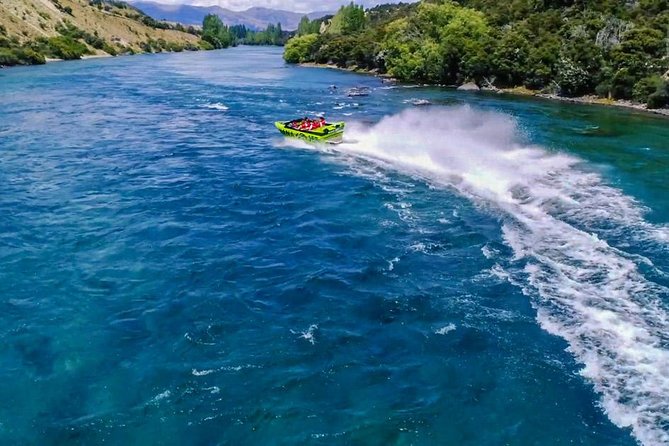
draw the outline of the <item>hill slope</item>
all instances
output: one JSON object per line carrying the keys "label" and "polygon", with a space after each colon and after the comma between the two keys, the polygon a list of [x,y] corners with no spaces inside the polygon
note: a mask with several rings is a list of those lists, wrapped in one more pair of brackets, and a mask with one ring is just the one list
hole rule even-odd
{"label": "hill slope", "polygon": [[186,5],[170,5],[145,1],[132,1],[133,5],[155,19],[194,25],[200,25],[207,14],[217,14],[225,25],[244,25],[252,29],[264,29],[270,24],[281,23],[283,30],[296,30],[300,20],[305,15],[312,19],[324,16],[328,12],[315,12],[306,14],[289,11],[258,7],[250,8],[244,11],[235,11],[217,6],[205,7]]}
{"label": "hill slope", "polygon": [[80,0],[1,0],[0,5],[0,65],[13,65],[19,63],[40,63],[46,56],[67,59],[78,58],[86,54],[112,54],[170,50],[198,49],[200,40],[193,29],[190,34],[180,25],[174,26],[156,21],[134,8],[124,3],[112,1],[108,2]]}

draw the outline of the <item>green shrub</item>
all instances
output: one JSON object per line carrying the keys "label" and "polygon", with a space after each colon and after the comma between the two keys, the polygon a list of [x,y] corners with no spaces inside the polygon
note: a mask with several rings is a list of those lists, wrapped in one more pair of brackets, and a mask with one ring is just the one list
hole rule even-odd
{"label": "green shrub", "polygon": [[184,50],[184,46],[176,42],[169,42],[167,43],[166,44],[166,48],[168,51],[175,52],[181,52]]}
{"label": "green shrub", "polygon": [[16,53],[22,61],[22,64],[28,64],[32,65],[41,64],[45,64],[46,62],[44,55],[30,48],[22,48],[15,51]]}
{"label": "green shrub", "polygon": [[45,57],[39,53],[30,48],[0,48],[0,66],[26,65],[45,64]]}
{"label": "green shrub", "polygon": [[154,52],[151,39],[150,41],[144,42],[140,42],[139,45],[140,49],[144,52],[147,53],[152,53]]}
{"label": "green shrub", "polygon": [[202,50],[206,50],[206,51],[215,49],[215,47],[210,43],[206,40],[202,39],[199,41],[199,45]]}
{"label": "green shrub", "polygon": [[608,98],[613,95],[612,94],[612,84],[610,80],[605,80],[597,85],[595,89],[595,93],[600,97],[604,98]]}
{"label": "green shrub", "polygon": [[647,106],[649,109],[653,109],[665,107],[669,106],[669,81],[661,78],[661,82],[657,86],[656,91],[648,96],[647,102]]}
{"label": "green shrub", "polygon": [[14,51],[8,48],[0,48],[0,66],[11,66],[19,64],[19,60],[17,56]]}
{"label": "green shrub", "polygon": [[656,92],[661,86],[664,80],[659,76],[650,76],[644,78],[639,81],[634,85],[632,93],[632,97],[635,101],[645,103],[648,101],[649,96]]}
{"label": "green shrub", "polygon": [[635,83],[635,77],[631,74],[627,68],[622,68],[614,75],[611,81],[611,94],[614,99],[628,99],[632,98],[633,91],[633,87]]}
{"label": "green shrub", "polygon": [[88,34],[83,31],[68,21],[65,21],[56,25],[56,31],[63,36],[72,38],[73,39],[82,39]]}
{"label": "green shrub", "polygon": [[80,59],[82,55],[89,54],[88,48],[82,43],[77,41],[70,37],[64,36],[57,37],[53,37],[48,39],[47,43],[49,54],[65,60]]}
{"label": "green shrub", "polygon": [[111,56],[115,56],[119,53],[118,52],[115,47],[105,42],[102,48],[103,51],[111,55]]}
{"label": "green shrub", "polygon": [[306,34],[308,35],[294,37],[287,42],[285,46],[284,57],[285,61],[289,63],[301,63],[311,60],[311,54],[318,39],[318,35],[314,34]]}

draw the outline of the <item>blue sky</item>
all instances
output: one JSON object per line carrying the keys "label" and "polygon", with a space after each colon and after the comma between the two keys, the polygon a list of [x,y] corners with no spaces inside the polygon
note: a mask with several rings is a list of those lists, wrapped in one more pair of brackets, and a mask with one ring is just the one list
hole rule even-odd
{"label": "blue sky", "polygon": [[[324,11],[333,11],[339,8],[341,5],[350,3],[350,0],[320,0],[316,1],[302,0],[268,0],[264,1],[256,0],[149,0],[157,3],[172,4],[185,4],[201,6],[219,6],[234,10],[244,10],[249,8],[255,6],[296,11],[301,12]],[[385,3],[398,3],[398,0],[358,0],[354,3],[363,5],[367,7]],[[403,0],[407,2],[412,0]]]}

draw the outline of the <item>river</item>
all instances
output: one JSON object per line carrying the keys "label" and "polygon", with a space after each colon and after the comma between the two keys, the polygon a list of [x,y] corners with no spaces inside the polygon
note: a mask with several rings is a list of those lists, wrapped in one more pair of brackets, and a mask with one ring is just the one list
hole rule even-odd
{"label": "river", "polygon": [[[0,70],[0,444],[132,444],[601,445],[669,445],[669,120],[624,110],[384,83],[378,78],[340,71],[284,65],[280,49],[243,47],[220,51],[133,56]],[[342,145],[315,147],[282,138],[272,121],[324,112],[329,120],[345,120],[348,128]],[[370,87],[370,96],[349,98],[342,93],[349,87]],[[431,106],[413,107],[415,99],[430,100]]]}

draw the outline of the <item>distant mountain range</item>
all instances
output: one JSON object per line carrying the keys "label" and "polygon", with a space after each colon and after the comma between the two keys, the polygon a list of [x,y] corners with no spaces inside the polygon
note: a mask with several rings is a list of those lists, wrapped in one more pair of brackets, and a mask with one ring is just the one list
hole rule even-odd
{"label": "distant mountain range", "polygon": [[217,14],[226,25],[244,25],[253,29],[264,29],[269,24],[281,23],[283,30],[296,30],[303,15],[307,15],[310,19],[319,18],[333,13],[325,11],[321,12],[303,13],[259,7],[253,7],[244,11],[235,11],[217,6],[205,7],[186,5],[170,5],[153,2],[137,1],[131,0],[131,4],[155,19],[181,23],[188,25],[201,25],[204,17],[208,14]]}

